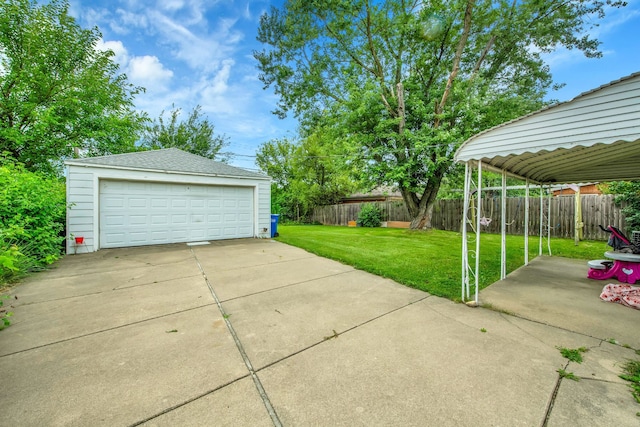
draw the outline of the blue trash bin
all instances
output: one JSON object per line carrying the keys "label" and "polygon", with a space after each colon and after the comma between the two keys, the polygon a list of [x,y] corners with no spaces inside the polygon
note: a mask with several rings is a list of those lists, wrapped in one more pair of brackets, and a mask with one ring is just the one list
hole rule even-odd
{"label": "blue trash bin", "polygon": [[279,217],[279,215],[277,214],[272,214],[271,217],[271,238],[277,237],[278,235],[277,228]]}

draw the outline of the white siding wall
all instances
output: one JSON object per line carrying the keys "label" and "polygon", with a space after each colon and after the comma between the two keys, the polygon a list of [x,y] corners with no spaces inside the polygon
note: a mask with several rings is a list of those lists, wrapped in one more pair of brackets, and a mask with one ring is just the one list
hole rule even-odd
{"label": "white siding wall", "polygon": [[[92,252],[95,243],[94,228],[94,208],[96,205],[94,195],[94,174],[86,171],[82,169],[70,167],[68,171],[67,180],[67,253],[75,253]],[[84,244],[76,247],[74,237],[80,237],[84,237]]]}
{"label": "white siding wall", "polygon": [[[259,182],[256,190],[257,196],[256,200],[257,214],[258,221],[256,221],[257,229],[257,233],[256,235],[262,238],[270,238],[271,216],[271,200],[270,187],[271,189],[270,181],[263,180]],[[263,232],[265,228],[267,231]]]}
{"label": "white siding wall", "polygon": [[[68,165],[67,182],[67,203],[69,207],[67,211],[67,252],[71,254],[97,251],[99,247],[99,185],[100,179],[132,180],[210,185],[243,186],[254,188],[255,229],[254,236],[264,238],[270,236],[270,181],[266,179],[216,177],[210,176],[155,172],[87,166]],[[84,244],[76,247],[73,237],[84,236]]]}

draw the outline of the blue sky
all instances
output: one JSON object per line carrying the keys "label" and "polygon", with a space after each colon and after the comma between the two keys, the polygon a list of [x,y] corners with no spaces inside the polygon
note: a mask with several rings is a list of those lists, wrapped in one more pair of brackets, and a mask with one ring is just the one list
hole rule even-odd
{"label": "blue sky", "polygon": [[[102,44],[116,53],[115,59],[132,83],[146,88],[146,92],[136,97],[136,106],[156,119],[162,110],[170,110],[173,104],[187,112],[199,104],[218,133],[225,134],[229,139],[229,146],[224,150],[238,154],[230,164],[248,168],[256,168],[253,157],[259,145],[271,139],[296,135],[296,122],[292,119],[280,120],[271,113],[278,101],[272,91],[263,89],[252,52],[262,47],[256,40],[259,17],[273,5],[281,6],[281,0],[70,0],[70,12],[83,27],[98,26],[103,35]],[[563,89],[550,94],[549,98],[566,101],[585,91],[640,70],[640,0],[628,0],[629,5],[621,10],[612,10],[594,33],[602,42],[603,59],[587,59],[579,52],[562,50],[546,56],[556,83],[567,83]]]}

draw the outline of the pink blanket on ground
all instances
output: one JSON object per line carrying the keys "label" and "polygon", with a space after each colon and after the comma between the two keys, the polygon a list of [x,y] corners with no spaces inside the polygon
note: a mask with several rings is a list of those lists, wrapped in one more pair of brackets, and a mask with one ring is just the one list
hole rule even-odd
{"label": "pink blanket on ground", "polygon": [[640,287],[637,287],[626,284],[607,284],[603,289],[600,298],[605,301],[613,302],[617,302],[629,307],[640,309]]}

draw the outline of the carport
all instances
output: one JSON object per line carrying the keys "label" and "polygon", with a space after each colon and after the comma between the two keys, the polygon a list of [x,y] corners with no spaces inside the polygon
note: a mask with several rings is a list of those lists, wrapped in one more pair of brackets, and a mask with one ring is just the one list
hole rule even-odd
{"label": "carport", "polygon": [[[508,176],[522,179],[526,184],[526,200],[528,200],[530,185],[539,185],[541,189],[548,185],[599,181],[640,180],[640,71],[584,93],[569,101],[553,105],[485,131],[465,141],[455,154],[455,161],[465,164],[465,193],[462,256],[462,299],[471,301],[470,286],[475,285],[474,303],[478,304],[478,280],[480,273],[480,242],[482,202],[482,170],[488,170],[502,174],[502,224],[501,279],[506,278],[506,227],[505,220],[506,180]],[[529,208],[527,201],[525,205],[525,266],[528,262]],[[545,231],[541,220],[539,254],[542,255],[542,237]],[[474,229],[475,233],[468,232],[468,228]]]}

